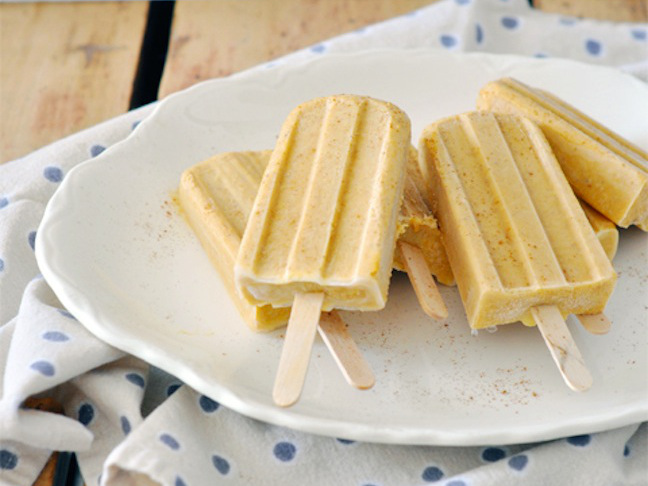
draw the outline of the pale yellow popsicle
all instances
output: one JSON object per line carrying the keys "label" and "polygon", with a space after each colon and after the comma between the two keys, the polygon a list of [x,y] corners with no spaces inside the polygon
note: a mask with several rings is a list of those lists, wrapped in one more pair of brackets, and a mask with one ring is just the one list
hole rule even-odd
{"label": "pale yellow popsicle", "polygon": [[293,109],[284,123],[264,176],[242,241],[235,268],[237,288],[254,305],[291,306],[296,294],[319,292],[324,294],[322,309],[378,310],[386,303],[396,237],[396,225],[410,141],[410,123],[406,114],[390,103],[360,96],[338,95],[309,101]]}
{"label": "pale yellow popsicle", "polygon": [[[418,164],[418,150],[411,146],[408,160],[402,204],[397,225],[397,233],[399,242],[406,242],[421,250],[430,272],[435,276],[440,283],[447,285],[454,285],[454,279],[441,238],[441,233],[436,219],[433,215],[426,201],[424,184]],[[404,272],[405,268],[401,253],[397,245],[394,256],[394,268]]]}
{"label": "pale yellow popsicle", "polygon": [[252,305],[240,296],[234,287],[234,266],[240,243],[262,176],[272,151],[249,152],[233,152],[219,154],[189,168],[182,174],[178,192],[180,204],[185,216],[201,243],[210,260],[219,273],[231,299],[248,325],[255,331],[271,331],[286,324],[290,313],[289,308],[274,308],[269,305],[260,306]]}
{"label": "pale yellow popsicle", "polygon": [[479,109],[518,114],[527,117],[537,123],[543,131],[575,193],[595,209],[619,226],[624,227],[635,225],[648,232],[648,153],[548,92],[530,87],[512,78],[504,78],[485,85],[479,95],[477,105]]}
{"label": "pale yellow popsicle", "polygon": [[520,117],[482,112],[471,112],[442,120],[424,129],[420,143],[422,172],[433,191],[436,203],[435,213],[439,220],[448,256],[464,305],[470,326],[476,329],[523,320],[530,324],[539,306],[556,308],[563,314],[597,314],[602,312],[615,285],[616,275],[542,133],[534,123]]}

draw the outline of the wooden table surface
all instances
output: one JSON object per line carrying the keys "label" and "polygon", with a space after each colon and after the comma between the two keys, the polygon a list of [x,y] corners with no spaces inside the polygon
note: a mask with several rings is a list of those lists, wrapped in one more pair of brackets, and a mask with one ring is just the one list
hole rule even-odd
{"label": "wooden table surface", "polygon": [[[214,0],[210,1],[156,1],[41,3],[12,3],[0,5],[0,162],[12,160],[63,137],[208,78],[224,76],[365,25],[396,16],[434,2],[435,0]],[[646,21],[648,17],[648,0],[534,0],[536,8],[551,12],[613,20]]]}
{"label": "wooden table surface", "polygon": [[[47,144],[208,78],[225,76],[348,31],[414,10],[437,0],[196,0],[192,1],[116,1],[57,3],[0,3],[0,163],[20,157]],[[573,16],[622,21],[648,21],[648,0],[533,0],[534,8]],[[56,462],[55,457],[46,467],[37,485],[51,485]]]}

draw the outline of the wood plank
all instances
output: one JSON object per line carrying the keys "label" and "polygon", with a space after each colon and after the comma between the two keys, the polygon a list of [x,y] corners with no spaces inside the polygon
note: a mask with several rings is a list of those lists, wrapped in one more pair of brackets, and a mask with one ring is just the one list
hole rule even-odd
{"label": "wood plank", "polygon": [[648,21],[648,0],[533,0],[534,7],[547,12],[556,13],[577,17],[584,17],[603,20],[634,22],[644,22]]}
{"label": "wood plank", "polygon": [[107,2],[92,3],[21,3],[0,5],[0,106],[3,121],[0,125],[0,161],[4,162],[23,155],[46,144],[128,110],[131,93],[147,17],[148,2]]}
{"label": "wood plank", "polygon": [[230,74],[308,46],[337,35],[357,29],[370,24],[406,13],[434,2],[433,0],[274,0],[218,0],[206,1],[176,2],[169,51],[159,93],[161,98],[171,93],[185,88],[199,81]]}

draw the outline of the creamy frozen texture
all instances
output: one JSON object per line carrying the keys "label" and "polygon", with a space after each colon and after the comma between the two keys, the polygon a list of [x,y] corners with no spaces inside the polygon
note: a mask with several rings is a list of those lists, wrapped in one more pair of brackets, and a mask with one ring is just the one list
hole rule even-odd
{"label": "creamy frozen texture", "polygon": [[338,95],[311,100],[296,107],[284,122],[263,179],[242,241],[235,268],[237,289],[254,305],[270,304],[276,307],[290,306],[296,293],[324,292],[323,309],[377,310],[385,306],[392,267],[396,226],[410,141],[410,121],[406,114],[392,104],[366,97],[347,95]]}
{"label": "creamy frozen texture", "polygon": [[523,320],[527,324],[533,322],[529,309],[541,305],[555,305],[564,314],[596,314],[602,312],[615,285],[616,275],[542,133],[535,124],[521,117],[483,112],[471,112],[444,119],[425,128],[420,141],[422,172],[434,195],[435,208],[449,259],[471,327],[476,329]]}
{"label": "creamy frozen texture", "polygon": [[258,306],[250,304],[236,292],[234,284],[234,266],[240,243],[262,176],[270,156],[270,150],[257,152],[233,152],[218,154],[185,170],[181,177],[178,194],[180,204],[186,218],[225,285],[231,298],[247,324],[256,331],[269,331],[285,325],[288,320],[290,309],[275,309],[268,305]]}
{"label": "creamy frozen texture", "polygon": [[485,85],[480,92],[477,104],[478,109],[522,115],[537,123],[544,133],[575,193],[594,208],[619,226],[624,227],[635,225],[648,232],[648,153],[626,140],[548,92],[530,87],[512,78],[504,78]]}
{"label": "creamy frozen texture", "polygon": [[[418,150],[414,147],[410,147],[410,152],[408,158],[402,205],[398,219],[397,228],[398,241],[402,241],[413,245],[421,250],[431,273],[435,276],[440,283],[447,285],[454,285],[454,279],[441,238],[441,235],[438,224],[426,200],[426,190],[418,164]],[[404,266],[400,252],[397,246],[394,255],[394,268],[404,271]]]}
{"label": "creamy frozen texture", "polygon": [[614,258],[618,247],[619,233],[617,226],[603,215],[581,200],[580,202],[581,206],[601,245],[610,260]]}

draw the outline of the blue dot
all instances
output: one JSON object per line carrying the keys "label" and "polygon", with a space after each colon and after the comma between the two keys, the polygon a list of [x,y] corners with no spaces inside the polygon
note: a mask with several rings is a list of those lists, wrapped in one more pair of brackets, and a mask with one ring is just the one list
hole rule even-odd
{"label": "blue dot", "polygon": [[590,39],[586,41],[585,47],[588,53],[594,56],[600,55],[602,50],[602,46],[600,42],[592,39]]}
{"label": "blue dot", "polygon": [[459,5],[466,5],[470,3],[472,1],[470,0],[455,0],[455,3]]}
{"label": "blue dot", "polygon": [[93,406],[88,403],[83,403],[79,408],[77,412],[78,421],[82,424],[86,426],[90,424],[95,416],[95,412]]}
{"label": "blue dot", "polygon": [[276,458],[283,462],[288,462],[294,459],[297,449],[295,445],[289,442],[278,442],[274,447],[273,452]]}
{"label": "blue dot", "polygon": [[456,46],[457,42],[457,38],[451,35],[443,34],[445,35],[441,35],[440,40],[441,43],[444,47],[449,48]]}
{"label": "blue dot", "polygon": [[591,441],[591,436],[588,434],[584,434],[586,435],[581,435],[570,437],[566,439],[569,444],[579,447],[584,447],[588,445]]}
{"label": "blue dot", "polygon": [[179,442],[173,437],[166,433],[164,433],[160,435],[159,440],[173,450],[177,450],[181,447],[180,446]]}
{"label": "blue dot", "polygon": [[339,438],[335,439],[340,443],[346,445],[353,444],[355,441],[347,439]]}
{"label": "blue dot", "polygon": [[518,27],[519,23],[518,19],[514,17],[505,16],[501,18],[501,22],[502,26],[508,29],[514,29]]}
{"label": "blue dot", "polygon": [[93,145],[90,149],[90,153],[92,157],[95,157],[105,151],[105,147],[101,145],[95,144],[97,145]]}
{"label": "blue dot", "polygon": [[36,231],[31,231],[28,235],[28,242],[29,244],[33,251],[35,249]]}
{"label": "blue dot", "polygon": [[55,369],[53,365],[49,362],[44,360],[40,360],[35,362],[30,365],[30,368],[41,373],[42,375],[50,377],[55,374]]}
{"label": "blue dot", "polygon": [[230,465],[228,461],[222,457],[218,455],[213,455],[212,458],[212,462],[214,466],[222,475],[226,475],[229,473],[230,469]]}
{"label": "blue dot", "polygon": [[310,50],[313,52],[318,53],[322,53],[325,49],[325,45],[323,44],[317,44],[319,45],[312,46]]}
{"label": "blue dot", "polygon": [[[647,39],[648,35],[646,30],[636,29],[631,30],[631,32],[633,38],[640,41],[644,41]],[[2,207],[1,202],[0,203],[0,207]]]}
{"label": "blue dot", "polygon": [[63,179],[63,171],[59,167],[53,166],[44,167],[43,174],[44,177],[51,182],[58,183]]}
{"label": "blue dot", "polygon": [[444,476],[443,471],[439,468],[435,466],[430,466],[425,468],[422,474],[422,479],[427,482],[435,482],[441,480]]}
{"label": "blue dot", "polygon": [[213,400],[206,396],[202,395],[199,400],[199,404],[202,410],[207,413],[212,413],[218,409],[220,405],[219,403]]}
{"label": "blue dot", "polygon": [[0,197],[0,209],[4,208],[4,207],[8,206],[9,202],[8,198],[6,197]]}
{"label": "blue dot", "polygon": [[121,415],[120,419],[120,423],[122,431],[125,434],[123,435],[127,435],[131,432],[132,428],[130,422],[127,417]]}
{"label": "blue dot", "polygon": [[500,460],[506,456],[506,452],[503,449],[494,447],[490,447],[483,450],[481,456],[484,461],[491,462],[495,462]]}
{"label": "blue dot", "polygon": [[178,390],[181,386],[182,385],[178,383],[174,383],[174,384],[169,385],[166,390],[166,393],[167,397],[170,396]]}
{"label": "blue dot", "polygon": [[15,454],[3,448],[0,452],[0,469],[9,470],[15,469],[18,464],[18,456]]}
{"label": "blue dot", "polygon": [[174,486],[186,486],[186,484],[183,479],[178,476],[177,476],[175,480]]}
{"label": "blue dot", "polygon": [[137,373],[129,373],[125,375],[128,381],[141,388],[145,388],[145,380],[143,376]]}
{"label": "blue dot", "polygon": [[522,453],[521,455],[517,455],[512,457],[508,460],[508,465],[513,469],[519,471],[523,470],[526,466],[528,462],[528,457]]}
{"label": "blue dot", "polygon": [[548,54],[541,52],[537,52],[539,53],[534,54],[534,57],[540,59],[547,58],[549,57]]}
{"label": "blue dot", "polygon": [[475,39],[477,43],[477,44],[481,44],[483,41],[484,36],[482,27],[480,24],[476,24],[475,27]]}
{"label": "blue dot", "polygon": [[64,342],[69,340],[69,336],[62,332],[56,331],[47,331],[42,334],[42,338],[49,341],[56,342]]}
{"label": "blue dot", "polygon": [[57,309],[60,314],[65,317],[71,319],[76,320],[76,318],[68,311],[64,309]]}
{"label": "blue dot", "polygon": [[0,271],[3,271],[5,267],[4,259],[0,258]]}
{"label": "blue dot", "polygon": [[624,457],[628,457],[630,454],[630,449],[628,445],[626,444],[624,447],[624,449],[623,453]]}

